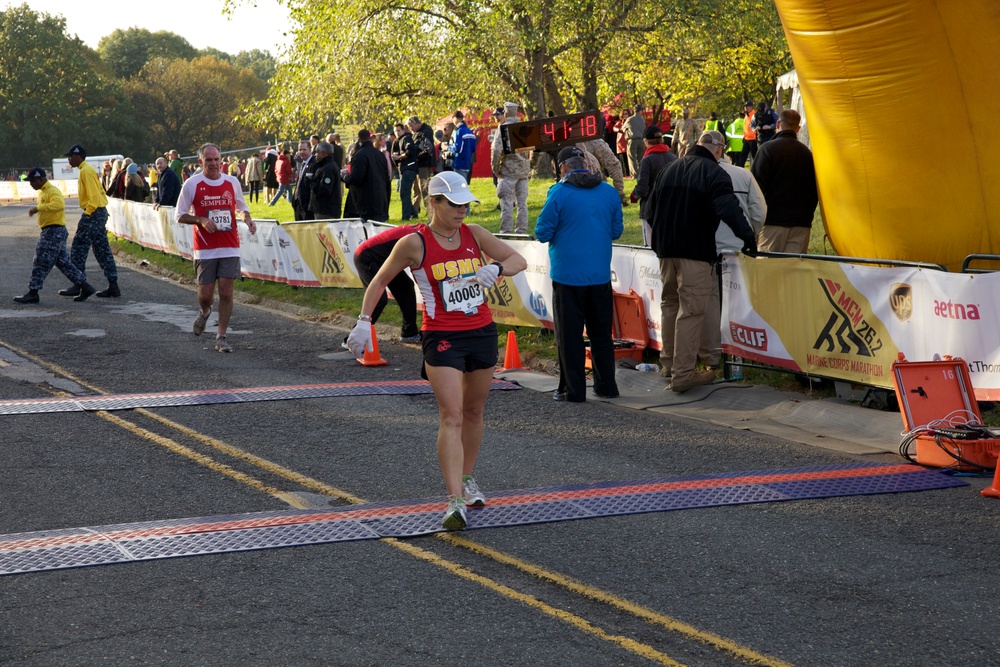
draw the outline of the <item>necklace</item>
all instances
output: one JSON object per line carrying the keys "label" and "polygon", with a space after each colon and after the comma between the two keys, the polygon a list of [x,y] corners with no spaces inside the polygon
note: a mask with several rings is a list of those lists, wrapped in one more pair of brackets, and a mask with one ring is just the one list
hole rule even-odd
{"label": "necklace", "polygon": [[449,242],[452,242],[454,238],[454,232],[451,236],[447,236],[437,231],[428,225],[428,228],[435,234],[445,239]]}

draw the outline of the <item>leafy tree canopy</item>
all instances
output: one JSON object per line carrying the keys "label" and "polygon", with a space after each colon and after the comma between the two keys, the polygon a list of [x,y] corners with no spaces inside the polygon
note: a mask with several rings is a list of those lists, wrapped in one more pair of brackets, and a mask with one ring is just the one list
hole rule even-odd
{"label": "leafy tree canopy", "polygon": [[176,58],[191,59],[198,56],[198,52],[184,37],[168,31],[151,32],[145,29],[133,27],[124,30],[118,29],[100,40],[97,50],[101,58],[118,78],[127,79],[136,75],[150,59],[159,58],[172,59]]}
{"label": "leafy tree canopy", "polygon": [[0,89],[0,166],[21,167],[45,164],[64,153],[73,143],[81,143],[93,154],[128,150],[137,143],[140,131],[116,81],[105,75],[97,54],[78,39],[66,35],[64,18],[36,12],[24,3],[0,13]]}
{"label": "leafy tree canopy", "polygon": [[[415,113],[423,118],[438,118],[458,108],[490,108],[505,100],[518,101],[531,117],[598,107],[613,101],[630,105],[640,102],[677,111],[688,105],[695,112],[729,109],[744,97],[769,98],[775,78],[792,66],[776,10],[770,0],[669,0],[663,4],[629,0],[606,4],[592,0],[504,0],[414,0],[401,4],[395,0],[286,0],[296,24],[296,47],[278,67],[269,98],[250,109],[251,116],[274,132],[317,126],[331,117],[374,125]],[[231,12],[249,0],[229,0]],[[339,26],[338,39],[331,39],[330,26]]]}
{"label": "leafy tree canopy", "polygon": [[213,142],[224,148],[244,146],[254,143],[261,134],[251,125],[237,118],[240,108],[265,95],[267,85],[248,70],[239,68],[213,57],[207,56],[191,60],[158,58],[150,61],[137,75],[124,83],[126,94],[139,117],[143,118],[147,128],[148,154],[157,155],[174,148],[183,153],[192,152],[204,142]]}

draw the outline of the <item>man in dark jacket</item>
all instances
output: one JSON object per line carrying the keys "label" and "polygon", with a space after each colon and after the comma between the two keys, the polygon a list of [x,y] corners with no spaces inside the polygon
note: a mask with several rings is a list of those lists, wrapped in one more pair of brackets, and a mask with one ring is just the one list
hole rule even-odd
{"label": "man in dark jacket", "polygon": [[650,228],[649,221],[651,214],[651,210],[648,206],[648,197],[654,183],[660,171],[678,158],[670,150],[670,146],[663,144],[662,131],[658,125],[650,125],[644,129],[643,139],[645,151],[639,164],[638,175],[635,187],[630,196],[631,203],[640,202],[640,219],[642,224],[644,245],[650,246]]}
{"label": "man in dark jacket", "polygon": [[309,208],[311,193],[310,184],[306,175],[312,173],[315,163],[315,158],[312,153],[312,146],[311,141],[300,141],[296,158],[298,163],[295,189],[292,200],[295,221],[311,220],[315,218]]}
{"label": "man in dark jacket", "polygon": [[777,135],[758,149],[758,154],[751,167],[751,172],[763,191],[767,207],[767,215],[760,233],[760,250],[766,252],[807,253],[812,223],[818,200],[816,177],[812,153],[797,137],[801,121],[801,115],[792,108],[781,111]]}
{"label": "man in dark jacket", "polygon": [[704,312],[712,291],[713,265],[717,258],[715,235],[721,218],[744,244],[743,253],[756,254],[754,234],[734,193],[730,177],[718,164],[725,150],[725,139],[719,132],[705,132],[686,156],[675,161],[660,172],[647,203],[652,231],[651,246],[660,260],[662,286],[661,307],[661,375],[671,378],[671,390],[681,393],[693,387],[713,383],[715,375],[712,371],[695,372]]}
{"label": "man in dark jacket", "polygon": [[161,206],[175,206],[182,186],[180,179],[170,167],[168,162],[165,157],[161,157],[156,160],[156,167],[158,174],[156,187],[156,197],[154,203],[154,211]]}
{"label": "man in dark jacket", "polygon": [[343,172],[343,179],[348,188],[348,192],[344,217],[383,222],[388,220],[389,199],[391,190],[391,179],[384,155],[373,146],[371,135],[367,129],[361,129],[358,134],[358,147],[350,163],[350,169]]}
{"label": "man in dark jacket", "polygon": [[321,220],[330,219],[341,219],[341,185],[340,172],[333,156],[334,150],[332,145],[327,142],[320,142],[315,149],[313,166],[306,176],[310,189],[310,193],[308,210],[313,214],[313,219]]}

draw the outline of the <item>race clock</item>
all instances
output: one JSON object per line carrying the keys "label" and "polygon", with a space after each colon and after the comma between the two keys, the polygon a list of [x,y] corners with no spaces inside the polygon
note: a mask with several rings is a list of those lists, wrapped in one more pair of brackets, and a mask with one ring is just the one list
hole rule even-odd
{"label": "race clock", "polygon": [[500,128],[504,152],[511,153],[534,150],[545,151],[552,151],[571,144],[594,139],[603,139],[605,135],[605,127],[603,113],[595,110],[586,112],[501,125]]}

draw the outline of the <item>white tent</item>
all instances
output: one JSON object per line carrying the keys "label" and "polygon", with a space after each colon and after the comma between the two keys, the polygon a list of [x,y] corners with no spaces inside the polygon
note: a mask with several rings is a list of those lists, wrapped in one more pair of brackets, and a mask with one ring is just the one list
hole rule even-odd
{"label": "white tent", "polygon": [[799,112],[802,118],[801,126],[798,135],[799,140],[809,146],[810,144],[807,119],[799,85],[797,71],[793,70],[778,77],[776,87],[776,103],[774,107],[778,113],[785,108],[792,108]]}

